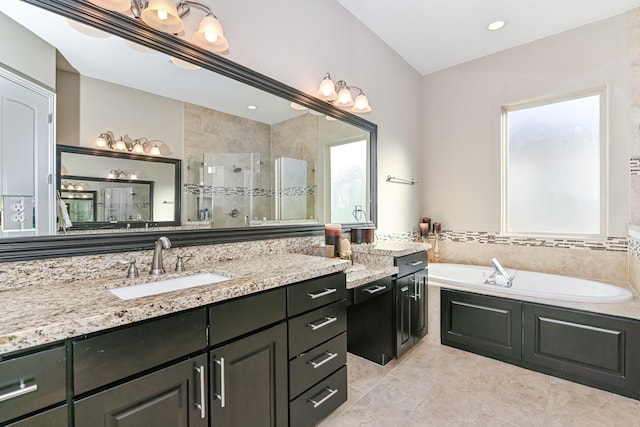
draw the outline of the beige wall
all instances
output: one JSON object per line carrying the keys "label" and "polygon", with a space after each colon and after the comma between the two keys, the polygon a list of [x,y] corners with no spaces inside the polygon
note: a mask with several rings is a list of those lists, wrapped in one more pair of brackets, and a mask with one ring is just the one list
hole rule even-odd
{"label": "beige wall", "polygon": [[[631,97],[630,101],[631,115],[630,125],[631,133],[630,156],[634,158],[640,158],[640,118],[640,7],[628,12],[629,44],[628,49],[630,60],[631,86]],[[638,231],[640,226],[640,172],[631,172],[630,201],[630,223],[634,229],[633,236],[630,236],[629,267],[629,280],[636,290],[640,293],[640,240]]]}
{"label": "beige wall", "polygon": [[500,232],[501,186],[501,154],[500,115],[502,106],[537,98],[563,94],[607,85],[609,92],[609,200],[608,236],[626,236],[626,226],[629,219],[629,141],[630,137],[629,86],[629,65],[627,49],[627,17],[623,14],[438,72],[424,77],[423,97],[424,101],[423,124],[425,165],[422,176],[426,186],[422,208],[425,215],[442,222],[444,229]]}
{"label": "beige wall", "polygon": [[0,40],[0,63],[22,74],[22,76],[45,86],[52,90],[56,89],[56,76],[55,72],[56,62],[56,49],[0,12],[0,28],[2,28],[2,36]]}
{"label": "beige wall", "polygon": [[229,59],[310,94],[315,94],[325,72],[330,72],[335,81],[340,78],[365,90],[374,111],[363,116],[378,125],[378,229],[382,232],[406,231],[414,227],[421,215],[421,200],[424,184],[410,186],[385,183],[385,177],[389,174],[409,178],[419,178],[424,164],[421,158],[422,145],[421,128],[421,75],[335,0],[310,2],[294,0],[280,0],[274,3],[261,0],[246,0],[241,2],[221,2],[215,5],[215,12],[225,27],[234,30],[226,33],[231,44]]}
{"label": "beige wall", "polygon": [[[446,230],[474,231],[495,233],[500,231],[501,211],[501,128],[500,115],[502,106],[528,100],[607,86],[609,98],[609,203],[607,236],[626,237],[629,218],[630,85],[627,16],[623,14],[425,76],[423,90],[424,108],[423,112],[424,158],[429,160],[421,178],[427,183],[422,206],[424,214],[441,223]],[[628,257],[625,252],[472,243],[444,242],[441,255],[446,262],[488,264],[491,257],[498,256],[504,264],[510,267],[616,282],[629,282]]]}

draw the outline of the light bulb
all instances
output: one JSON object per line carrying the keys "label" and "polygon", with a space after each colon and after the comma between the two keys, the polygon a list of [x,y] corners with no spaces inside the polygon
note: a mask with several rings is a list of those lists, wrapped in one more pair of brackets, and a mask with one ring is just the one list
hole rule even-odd
{"label": "light bulb", "polygon": [[107,142],[104,137],[98,137],[95,141],[95,145],[100,148],[103,148],[107,147]]}
{"label": "light bulb", "polygon": [[137,180],[138,178],[136,173],[135,172],[131,172],[129,178],[131,180]]}
{"label": "light bulb", "polygon": [[115,171],[110,171],[107,175],[107,179],[115,179]]}
{"label": "light bulb", "polygon": [[143,154],[144,152],[144,148],[142,144],[139,143],[141,142],[136,142],[133,147],[132,151],[135,153],[139,154]]}
{"label": "light bulb", "polygon": [[229,44],[227,40],[224,36],[224,32],[220,23],[212,14],[204,17],[199,25],[197,32],[193,35],[193,43],[202,48],[215,53],[222,53],[228,50]]}
{"label": "light bulb", "polygon": [[348,107],[353,105],[354,103],[350,90],[346,87],[343,87],[338,93],[338,95],[336,103],[338,106],[344,107]]}
{"label": "light bulb", "polygon": [[149,0],[147,7],[142,12],[141,17],[144,22],[151,27],[161,31],[174,34],[181,33],[184,29],[184,23],[180,17],[177,10],[176,5],[172,0]]}
{"label": "light bulb", "polygon": [[337,97],[334,83],[331,79],[329,74],[327,73],[323,80],[320,83],[316,97],[326,101],[334,101]]}
{"label": "light bulb", "polygon": [[168,15],[167,11],[162,10],[158,10],[157,13],[158,19],[163,20],[161,21],[165,21],[168,19]]}
{"label": "light bulb", "polygon": [[372,111],[367,98],[363,93],[360,93],[356,98],[354,102],[354,105],[351,111],[355,113],[364,113]]}
{"label": "light bulb", "polygon": [[204,37],[208,42],[213,43],[214,43],[217,41],[218,37],[218,35],[214,33],[206,32],[204,33]]}
{"label": "light bulb", "polygon": [[160,156],[161,154],[159,148],[155,145],[151,146],[150,155],[155,156]]}
{"label": "light bulb", "polygon": [[119,139],[116,143],[114,147],[117,150],[122,151],[126,150],[126,146],[125,142],[121,139]]}

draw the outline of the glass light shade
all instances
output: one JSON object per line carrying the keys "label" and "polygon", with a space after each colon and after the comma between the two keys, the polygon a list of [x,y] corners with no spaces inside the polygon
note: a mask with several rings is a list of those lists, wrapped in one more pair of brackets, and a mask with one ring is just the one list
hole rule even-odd
{"label": "glass light shade", "polygon": [[108,144],[107,140],[103,137],[98,137],[95,141],[95,145],[100,148],[106,148]]}
{"label": "glass light shade", "polygon": [[110,171],[107,175],[107,179],[115,179],[115,175],[114,171]]}
{"label": "glass light shade", "polygon": [[129,176],[129,179],[132,180],[137,180],[138,178],[136,173],[135,172],[131,172]]}
{"label": "glass light shade", "polygon": [[160,31],[174,34],[182,32],[184,29],[184,24],[177,11],[175,3],[171,0],[149,0],[149,4],[143,11],[141,17],[146,24]]}
{"label": "glass light shade", "polygon": [[96,5],[105,9],[122,13],[126,12],[131,9],[131,0],[88,0],[92,3]]}
{"label": "glass light shade", "polygon": [[368,101],[367,97],[363,94],[359,94],[356,98],[354,102],[354,107],[350,110],[355,113],[366,113],[371,111],[371,108]]}
{"label": "glass light shade", "polygon": [[144,149],[143,145],[139,142],[135,142],[135,143],[132,149],[133,152],[138,154],[142,154],[144,153]]}
{"label": "glass light shade", "polygon": [[224,33],[220,23],[214,16],[208,14],[200,23],[198,30],[193,37],[193,43],[206,50],[216,53],[220,53],[228,50],[229,46],[228,40],[224,37]]}
{"label": "glass light shade", "polygon": [[316,96],[318,98],[325,101],[333,101],[337,99],[337,94],[335,89],[335,85],[331,78],[327,75],[322,81],[319,86]]}
{"label": "glass light shade", "polygon": [[160,156],[161,154],[159,149],[158,146],[154,145],[153,145],[150,150],[150,152],[149,154],[153,156]]}
{"label": "glass light shade", "polygon": [[125,142],[121,139],[115,142],[114,149],[121,151],[122,151],[126,150],[126,146]]}
{"label": "glass light shade", "polygon": [[343,87],[338,93],[337,100],[335,101],[335,105],[341,107],[350,107],[354,105],[354,103],[351,92],[347,87]]}

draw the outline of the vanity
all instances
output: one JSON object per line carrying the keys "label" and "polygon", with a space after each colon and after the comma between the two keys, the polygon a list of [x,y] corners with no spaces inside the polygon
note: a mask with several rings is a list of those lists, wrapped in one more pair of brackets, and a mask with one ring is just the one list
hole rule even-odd
{"label": "vanity", "polygon": [[[123,301],[108,290],[120,286],[123,280],[82,283],[41,284],[11,291],[15,299],[30,314],[28,319],[9,307],[14,304],[3,299],[2,308],[7,315],[0,324],[0,384],[0,422],[13,426],[40,425],[101,425],[108,419],[109,425],[206,426],[211,419],[217,425],[250,425],[295,426],[314,425],[346,400],[346,288],[345,261],[292,254],[282,254],[253,260],[237,259],[213,266],[216,271],[232,278],[224,282]],[[66,303],[56,312],[54,302],[66,297]],[[128,279],[129,284],[150,280],[145,278]]]}

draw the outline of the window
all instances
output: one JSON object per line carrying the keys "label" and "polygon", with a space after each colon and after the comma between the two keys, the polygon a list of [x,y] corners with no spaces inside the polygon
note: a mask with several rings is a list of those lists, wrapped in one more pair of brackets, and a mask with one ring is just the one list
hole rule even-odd
{"label": "window", "polygon": [[368,143],[365,139],[359,141],[337,144],[329,146],[330,210],[330,222],[335,223],[341,223],[356,222],[354,215],[357,206],[367,209],[367,183]]}
{"label": "window", "polygon": [[503,108],[503,230],[504,234],[589,237],[604,237],[606,220],[606,95],[603,89],[572,96],[512,106]]}

